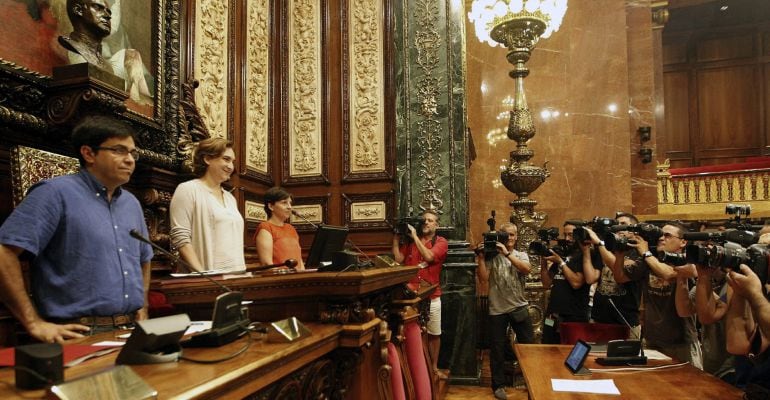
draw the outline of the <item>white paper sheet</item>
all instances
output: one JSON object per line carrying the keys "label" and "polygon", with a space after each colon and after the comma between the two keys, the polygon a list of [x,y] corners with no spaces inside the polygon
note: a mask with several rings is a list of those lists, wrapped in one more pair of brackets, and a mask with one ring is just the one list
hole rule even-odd
{"label": "white paper sheet", "polygon": [[556,392],[572,392],[587,393],[620,395],[620,392],[612,379],[588,380],[552,379],[552,390]]}
{"label": "white paper sheet", "polygon": [[663,360],[670,361],[673,359],[672,358],[664,354],[659,351],[651,349],[646,349],[644,350],[644,354],[648,359],[649,360]]}

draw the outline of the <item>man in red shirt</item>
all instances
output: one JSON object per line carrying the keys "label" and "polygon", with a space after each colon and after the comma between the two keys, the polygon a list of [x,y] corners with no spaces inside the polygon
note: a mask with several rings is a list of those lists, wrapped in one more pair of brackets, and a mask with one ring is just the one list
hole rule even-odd
{"label": "man in red shirt", "polygon": [[[420,281],[425,281],[430,284],[439,284],[441,268],[446,258],[448,249],[448,243],[446,239],[436,234],[438,226],[438,214],[432,210],[425,210],[422,214],[425,220],[419,234],[413,226],[408,225],[410,241],[403,245],[399,246],[399,236],[395,235],[393,239],[393,251],[396,261],[404,265],[411,266],[417,265],[421,267],[417,275],[409,284],[419,287]],[[432,367],[438,374],[437,362],[440,345],[441,325],[441,290],[440,285],[431,296],[430,312],[427,325],[428,341],[428,350],[433,363]]]}

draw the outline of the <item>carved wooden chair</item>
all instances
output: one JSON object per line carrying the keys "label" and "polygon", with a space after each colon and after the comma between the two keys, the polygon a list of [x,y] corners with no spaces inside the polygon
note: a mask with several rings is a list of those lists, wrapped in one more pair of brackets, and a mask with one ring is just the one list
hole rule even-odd
{"label": "carved wooden chair", "polygon": [[48,152],[24,146],[15,146],[11,152],[13,206],[17,206],[23,199],[30,187],[42,180],[68,174],[75,173],[79,170],[79,161],[75,158]]}

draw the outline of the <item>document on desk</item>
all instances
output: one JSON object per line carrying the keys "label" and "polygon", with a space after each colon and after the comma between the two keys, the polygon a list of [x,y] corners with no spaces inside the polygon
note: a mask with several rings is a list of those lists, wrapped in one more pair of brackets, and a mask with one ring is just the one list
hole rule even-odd
{"label": "document on desk", "polygon": [[552,380],[552,390],[555,392],[575,392],[584,393],[607,394],[620,395],[620,392],[612,379],[588,380],[553,379]]}

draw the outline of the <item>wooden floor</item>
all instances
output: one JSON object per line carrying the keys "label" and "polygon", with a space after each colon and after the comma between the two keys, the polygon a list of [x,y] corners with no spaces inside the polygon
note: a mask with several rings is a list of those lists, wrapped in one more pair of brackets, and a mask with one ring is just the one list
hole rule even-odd
{"label": "wooden floor", "polygon": [[[481,373],[481,382],[480,386],[451,385],[449,386],[445,400],[465,400],[488,399],[494,399],[493,393],[491,389],[491,372],[489,368],[488,354],[488,350],[483,350],[481,354],[481,360],[482,364]],[[528,400],[528,394],[526,388],[523,384],[523,380],[516,379],[517,383],[521,383],[521,385],[515,388],[511,387],[506,388],[509,400]]]}
{"label": "wooden floor", "polygon": [[[494,398],[491,387],[469,386],[450,385],[448,392],[444,400],[467,400],[488,399],[492,399]],[[528,395],[526,389],[522,389],[506,388],[509,400],[528,400]]]}

